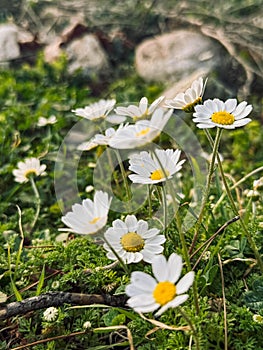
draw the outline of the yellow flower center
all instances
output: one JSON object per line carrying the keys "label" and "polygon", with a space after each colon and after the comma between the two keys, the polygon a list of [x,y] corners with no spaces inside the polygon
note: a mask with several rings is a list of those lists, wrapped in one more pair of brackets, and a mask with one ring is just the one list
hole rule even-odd
{"label": "yellow flower center", "polygon": [[142,250],[144,246],[144,239],[138,234],[134,232],[129,232],[121,237],[121,244],[126,251],[129,252],[138,252]]}
{"label": "yellow flower center", "polygon": [[137,137],[139,137],[147,134],[150,130],[149,126],[148,128],[146,128],[137,133],[136,134]]}
{"label": "yellow flower center", "polygon": [[94,224],[98,222],[97,221],[101,218],[99,217],[95,217],[90,221],[89,222],[90,224]]}
{"label": "yellow flower center", "polygon": [[235,119],[233,115],[225,111],[220,111],[212,114],[211,120],[215,123],[223,125],[230,125],[234,123]]}
{"label": "yellow flower center", "polygon": [[197,99],[190,103],[189,103],[182,108],[182,110],[188,113],[190,113],[194,112],[194,107],[197,105],[202,103],[202,97],[198,97]]}
{"label": "yellow flower center", "polygon": [[169,176],[169,174],[170,174],[168,170],[165,170],[165,174],[162,170],[163,169],[158,169],[154,171],[153,171],[150,177],[152,181],[153,180],[160,180]]}
{"label": "yellow flower center", "polygon": [[24,175],[27,179],[28,178],[32,175],[35,174],[33,175],[37,175],[37,173],[35,169],[30,169],[28,170],[24,173]]}
{"label": "yellow flower center", "polygon": [[153,296],[156,302],[160,304],[160,305],[164,305],[169,302],[175,297],[176,293],[176,286],[172,283],[168,281],[164,281],[166,282],[159,282],[155,288],[153,292]]}

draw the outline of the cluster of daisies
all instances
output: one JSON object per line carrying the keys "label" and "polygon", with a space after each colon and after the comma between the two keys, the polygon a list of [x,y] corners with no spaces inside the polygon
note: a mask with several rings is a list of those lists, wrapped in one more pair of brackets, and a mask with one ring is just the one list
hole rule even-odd
{"label": "cluster of daisies", "polygon": [[[166,239],[157,228],[149,227],[148,222],[137,219],[135,215],[127,215],[124,220],[118,219],[112,222],[111,226],[104,230],[107,223],[112,199],[105,191],[95,191],[93,199],[84,199],[81,204],[77,203],[72,206],[72,210],[62,217],[62,221],[67,227],[63,230],[83,235],[101,234],[105,240],[104,247],[107,252],[107,257],[112,260],[120,260],[126,264],[136,263],[143,261],[152,265],[153,277],[143,272],[136,271],[131,274],[131,282],[126,288],[126,293],[130,298],[127,304],[138,312],[153,312],[159,309],[155,315],[159,316],[170,307],[175,307],[186,301],[189,294],[185,294],[194,282],[194,272],[190,271],[179,280],[183,265],[182,258],[173,252],[167,260],[162,253]],[[253,108],[244,101],[238,104],[237,99],[229,99],[224,102],[216,98],[203,101],[203,96],[206,83],[200,77],[183,93],[178,94],[174,99],[166,100],[164,96],[159,97],[150,105],[147,98],[143,96],[138,105],[130,105],[126,107],[115,107],[116,100],[103,100],[85,107],[72,110],[76,115],[99,124],[105,121],[112,123],[113,127],[106,129],[105,133],[96,134],[92,139],[79,145],[78,149],[82,151],[88,151],[98,146],[102,145],[115,149],[133,149],[141,148],[153,142],[161,133],[171,117],[174,109],[180,109],[193,113],[193,121],[199,129],[216,128],[232,129],[246,125],[252,120],[247,117]],[[134,183],[150,185],[164,184],[181,170],[184,160],[180,160],[181,154],[180,149],[155,149],[150,152],[144,150],[131,154],[129,160],[130,180]],[[16,181],[21,183],[27,182],[32,175],[38,176],[45,174],[45,165],[41,165],[38,158],[30,158],[18,163],[18,168],[13,171]]]}

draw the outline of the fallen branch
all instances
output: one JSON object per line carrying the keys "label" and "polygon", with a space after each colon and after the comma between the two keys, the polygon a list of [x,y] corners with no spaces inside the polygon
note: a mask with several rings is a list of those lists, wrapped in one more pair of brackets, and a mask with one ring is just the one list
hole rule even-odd
{"label": "fallen branch", "polygon": [[32,311],[47,308],[52,306],[55,307],[62,306],[63,304],[80,305],[105,304],[109,306],[113,306],[120,307],[124,306],[127,300],[127,295],[122,295],[112,296],[107,294],[103,295],[91,294],[92,295],[87,294],[64,292],[47,292],[47,293],[37,296],[26,299],[20,302],[13,302],[2,307],[0,307],[0,319],[5,319]]}

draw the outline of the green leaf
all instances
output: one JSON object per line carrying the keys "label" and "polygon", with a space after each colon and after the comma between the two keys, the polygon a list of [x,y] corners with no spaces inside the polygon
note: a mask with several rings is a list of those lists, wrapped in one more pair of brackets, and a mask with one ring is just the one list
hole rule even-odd
{"label": "green leaf", "polygon": [[125,315],[123,314],[118,314],[117,316],[112,319],[112,323],[111,325],[113,326],[117,325],[121,325],[125,323],[126,319]]}
{"label": "green leaf", "polygon": [[[119,312],[118,311],[114,309],[110,309],[103,317],[103,320],[106,326],[112,326],[113,324],[114,323],[112,323],[115,318],[119,315]],[[116,324],[116,323],[114,324],[115,326]]]}
{"label": "green leaf", "polygon": [[38,286],[37,284],[36,296],[39,296],[41,293],[42,288],[44,283],[45,277],[45,265],[43,265],[42,271],[40,276]]}
{"label": "green leaf", "polygon": [[23,300],[21,295],[16,286],[13,280],[11,275],[10,274],[11,285],[13,292],[15,295],[17,301],[21,301]]}
{"label": "green leaf", "polygon": [[246,305],[251,309],[255,311],[258,311],[263,309],[263,277],[259,277],[261,278],[256,279],[252,285],[252,290],[249,291],[244,293],[244,300]]}

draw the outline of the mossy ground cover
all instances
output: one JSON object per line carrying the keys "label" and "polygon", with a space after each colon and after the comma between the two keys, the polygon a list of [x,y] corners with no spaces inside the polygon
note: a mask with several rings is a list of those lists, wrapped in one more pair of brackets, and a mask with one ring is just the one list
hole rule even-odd
{"label": "mossy ground cover", "polygon": [[[62,59],[54,65],[45,64],[40,56],[35,66],[23,65],[19,68],[0,72],[0,139],[1,143],[0,224],[0,288],[3,304],[56,291],[75,293],[122,295],[133,271],[151,272],[151,266],[143,262],[127,265],[125,271],[121,264],[106,268],[112,261],[107,258],[101,239],[94,240],[92,236],[71,233],[62,235],[58,228],[63,228],[61,206],[55,190],[54,177],[64,179],[63,167],[60,174],[56,168],[58,152],[67,152],[67,148],[60,149],[71,128],[81,120],[71,110],[89,104],[103,98],[115,98],[120,103],[139,101],[142,96],[147,96],[151,102],[160,95],[163,87],[156,84],[147,84],[137,77],[132,70],[126,67],[121,74],[98,88],[97,81],[88,81],[80,75],[66,76],[66,61]],[[190,288],[188,301],[181,306],[193,325],[198,337],[200,349],[224,349],[227,343],[228,349],[262,349],[263,285],[262,275],[253,250],[239,220],[228,223],[235,215],[225,192],[217,165],[213,172],[212,182],[198,238],[191,259],[192,266],[199,262],[194,272],[198,294],[199,312],[195,309],[193,293]],[[157,349],[196,349],[193,330],[173,330],[168,327],[184,327],[188,325],[179,309],[169,309],[157,320],[161,323],[153,324],[126,306],[88,305],[80,308],[65,303],[57,308],[58,313],[54,320],[48,321],[44,316],[44,308],[15,316],[1,321],[0,339],[1,349],[28,348],[35,341],[34,349],[131,349],[131,336],[135,350]],[[246,190],[253,190],[253,181],[262,177],[263,157],[262,137],[263,133],[260,96],[253,94],[246,99],[253,105],[252,121],[243,128],[226,131],[222,137],[219,151],[223,158],[223,168],[240,214],[261,256],[263,222],[262,199],[262,189],[258,189],[258,197],[249,197]],[[77,158],[78,162],[76,178],[80,199],[93,198],[93,192],[85,191],[86,187],[93,184],[93,166],[106,148],[101,146],[94,151],[84,152]],[[46,175],[35,178],[40,199],[39,203],[30,182],[20,184],[14,181],[13,171],[19,162],[29,157],[38,157],[46,167]],[[178,210],[179,215],[184,215],[194,197],[194,186],[191,167],[187,165],[179,181],[184,197]],[[164,255],[168,257],[173,252],[183,256],[183,250],[178,230],[177,222],[173,220],[165,230]],[[172,118],[182,118],[196,136],[204,150],[211,154],[211,149],[203,132],[192,125],[191,118],[180,111]],[[125,188],[118,166],[111,181],[115,193],[120,199],[125,195]],[[40,116],[48,118],[53,115],[58,119],[54,125],[38,126]],[[190,248],[195,232],[194,226],[185,232],[186,247]],[[148,203],[135,213],[140,218],[149,219]],[[109,211],[108,228],[116,218],[124,218],[125,214]],[[169,140],[164,137],[158,141],[163,148],[171,147]],[[152,201],[152,209],[158,208],[160,200],[158,192]],[[208,239],[225,225],[225,229],[220,231],[210,243]],[[199,260],[203,247],[207,247],[207,252]],[[66,182],[61,184],[66,189],[72,185]],[[39,204],[40,211],[35,223],[36,211]],[[145,314],[149,319],[154,320],[154,314]],[[213,96],[221,99],[230,96]],[[112,180],[117,178],[119,187]],[[90,321],[88,328],[83,325]],[[124,161],[125,171],[128,165]]]}

